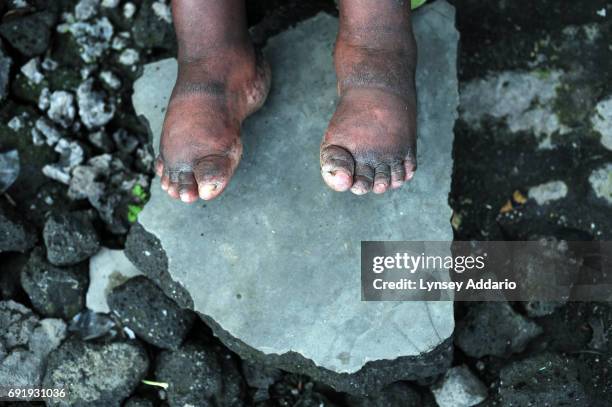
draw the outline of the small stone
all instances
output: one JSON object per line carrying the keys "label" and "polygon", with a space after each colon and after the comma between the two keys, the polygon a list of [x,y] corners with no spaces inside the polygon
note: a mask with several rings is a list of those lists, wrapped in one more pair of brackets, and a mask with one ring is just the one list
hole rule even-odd
{"label": "small stone", "polygon": [[532,187],[529,189],[528,194],[529,198],[534,199],[538,205],[544,205],[563,198],[567,196],[568,188],[565,182],[561,181],[551,181],[549,182]]}
{"label": "small stone", "polygon": [[170,299],[150,280],[142,276],[131,279],[113,289],[107,298],[110,309],[119,317],[122,323],[130,328],[143,340],[156,346],[167,349],[178,349],[191,327],[194,320],[194,315],[191,311],[181,309],[175,302]]}
{"label": "small stone", "polygon": [[108,314],[98,313],[85,309],[74,317],[70,322],[69,331],[74,333],[83,340],[87,341],[100,338],[111,339],[117,336],[116,323]]}
{"label": "small stone", "polygon": [[52,146],[56,145],[61,138],[61,133],[52,126],[47,120],[43,118],[39,118],[35,124],[35,129],[44,137],[44,141],[47,145]]}
{"label": "small stone", "polygon": [[172,13],[169,5],[165,1],[161,1],[157,0],[152,4],[152,8],[155,14],[160,20],[164,21],[169,24],[173,23],[172,22]]}
{"label": "small stone", "polygon": [[39,96],[38,103],[38,108],[43,111],[45,111],[49,108],[50,104],[50,99],[51,93],[49,89],[50,88],[44,87],[46,88],[43,88]]}
{"label": "small stone", "polygon": [[87,259],[98,251],[100,244],[96,233],[91,222],[84,212],[73,212],[65,214],[52,214],[47,220],[44,227],[43,234],[45,245],[47,249],[47,257],[50,263],[57,265],[70,265],[78,263]]}
{"label": "small stone", "polygon": [[472,304],[467,314],[462,320],[458,321],[455,336],[455,342],[467,355],[477,358],[489,355],[503,357],[513,353],[521,352],[529,342],[541,333],[542,329],[536,324],[517,313],[506,302],[486,302],[482,303]]}
{"label": "small stone", "polygon": [[121,85],[121,81],[118,76],[113,73],[112,71],[104,71],[100,72],[100,79],[110,88],[114,90],[120,89]]}
{"label": "small stone", "polygon": [[102,248],[97,254],[90,258],[89,266],[90,274],[90,282],[86,297],[86,302],[87,308],[93,311],[101,313],[109,313],[110,309],[107,301],[107,297],[114,288],[124,283],[132,278],[142,274],[127,258],[122,250],[111,250],[106,248]]}
{"label": "small stone", "polygon": [[7,95],[7,91],[9,83],[10,77],[10,71],[12,64],[12,59],[7,55],[4,51],[0,46],[0,101],[4,100]]}
{"label": "small stone", "polygon": [[69,141],[63,138],[58,141],[58,142],[53,150],[60,154],[60,159],[59,164],[66,173],[70,173],[70,171],[78,165],[82,163],[84,159],[84,153],[83,149],[79,143],[75,141]]}
{"label": "small stone", "polygon": [[145,350],[135,342],[115,342],[99,344],[71,339],[65,342],[49,355],[47,368],[43,383],[44,388],[68,388],[67,397],[61,400],[60,405],[73,406],[99,405],[104,406],[117,406],[134,391],[147,372],[149,361]]}
{"label": "small stone", "polygon": [[169,407],[175,407],[191,405],[196,406],[221,405],[240,405],[244,403],[241,399],[241,377],[231,356],[220,349],[213,349],[198,343],[188,343],[177,350],[164,351],[160,353],[156,361],[155,376],[157,381],[168,383],[167,394]]}
{"label": "small stone", "polygon": [[84,271],[73,268],[59,268],[48,263],[43,257],[42,250],[34,250],[26,266],[21,273],[21,284],[28,295],[36,311],[47,317],[57,317],[69,320],[83,308],[85,303],[85,292],[88,280]]}
{"label": "small stone", "polygon": [[37,240],[37,236],[34,229],[12,210],[4,205],[0,205],[0,252],[10,252],[14,251],[24,253],[33,247]]}
{"label": "small stone", "polygon": [[44,11],[9,19],[0,25],[0,34],[15,48],[22,54],[27,57],[31,57],[43,54],[49,47],[51,28],[55,22],[55,17],[52,12]]}
{"label": "small stone", "polygon": [[112,100],[107,98],[107,96],[103,91],[93,91],[93,77],[84,82],[78,87],[77,94],[77,100],[79,108],[79,114],[84,125],[89,129],[97,128],[105,125],[113,118],[115,111],[115,106]]}
{"label": "small stone", "polygon": [[106,8],[115,8],[119,5],[120,1],[121,0],[102,0],[101,7]]}
{"label": "small stone", "polygon": [[125,49],[120,55],[119,58],[119,62],[123,65],[130,66],[136,64],[139,60],[139,54],[137,50],[131,48],[127,48],[129,49]]}
{"label": "small stone", "polygon": [[41,64],[42,68],[47,71],[53,71],[58,68],[59,64],[56,61],[49,57],[45,57]]}
{"label": "small stone", "polygon": [[72,23],[68,23],[58,26],[58,32],[70,32],[76,42],[79,46],[80,54],[81,59],[86,63],[94,63],[110,48],[110,44],[114,31],[113,26],[107,17],[103,17],[92,22],[92,23],[80,21]]}
{"label": "small stone", "polygon": [[15,131],[19,131],[24,125],[22,120],[19,116],[15,116],[8,122],[7,126],[12,130]]}
{"label": "small stone", "polygon": [[122,37],[123,36],[115,36],[112,41],[111,48],[114,50],[120,51],[126,48],[127,44],[127,39]]}
{"label": "small stone", "polygon": [[0,153],[0,194],[2,194],[10,188],[18,178],[20,170],[20,163],[19,154],[18,150],[15,149]]}
{"label": "small stone", "polygon": [[70,174],[66,173],[63,167],[57,164],[48,164],[42,167],[42,173],[47,177],[63,184],[68,185],[71,178]]}
{"label": "small stone", "polygon": [[589,177],[589,181],[596,197],[602,199],[610,205],[612,205],[612,163],[608,163],[593,171]]}
{"label": "small stone", "polygon": [[487,397],[487,387],[464,365],[451,368],[445,374],[441,381],[432,387],[432,391],[439,407],[469,407],[474,406],[484,401]]}
{"label": "small stone", "polygon": [[20,70],[23,75],[31,82],[35,84],[39,84],[44,80],[44,75],[40,72],[39,67],[39,58],[33,58],[26,63],[26,64],[22,66]]}
{"label": "small stone", "polygon": [[98,12],[100,0],[80,0],[75,7],[75,16],[77,20],[87,20],[95,16]]}
{"label": "small stone", "polygon": [[26,307],[13,301],[0,301],[0,382],[3,386],[24,387],[39,387],[44,373],[48,354],[58,346],[65,336],[66,327],[64,322],[58,319],[46,319],[40,320]]}
{"label": "small stone", "polygon": [[503,367],[500,373],[499,390],[501,405],[508,406],[561,406],[584,407],[590,406],[584,387],[578,379],[578,373],[574,362],[567,358],[551,353],[545,353],[529,357],[520,361],[512,363]]}
{"label": "small stone", "polygon": [[607,150],[612,150],[612,96],[611,96],[604,100],[603,100],[596,105],[596,112],[591,118],[591,122],[595,131],[599,132],[601,136],[601,143]]}
{"label": "small stone", "polygon": [[55,91],[50,96],[49,110],[47,111],[47,115],[51,120],[65,128],[68,128],[73,122],[76,114],[76,110],[74,106],[74,97],[72,93],[64,91]]}
{"label": "small stone", "polygon": [[134,15],[136,11],[136,6],[131,2],[126,2],[123,8],[123,14],[124,18],[129,19],[131,19]]}

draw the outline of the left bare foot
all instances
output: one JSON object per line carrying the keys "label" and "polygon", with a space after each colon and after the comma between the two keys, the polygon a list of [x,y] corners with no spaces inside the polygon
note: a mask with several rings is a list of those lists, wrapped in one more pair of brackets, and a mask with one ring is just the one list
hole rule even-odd
{"label": "left bare foot", "polygon": [[379,194],[400,186],[412,178],[416,169],[416,92],[414,79],[416,63],[416,46],[410,21],[410,3],[396,0],[340,0],[340,27],[334,55],[340,99],[338,106],[322,142],[320,155],[322,176],[328,186],[337,191],[351,190],[354,194],[361,195],[372,191]]}

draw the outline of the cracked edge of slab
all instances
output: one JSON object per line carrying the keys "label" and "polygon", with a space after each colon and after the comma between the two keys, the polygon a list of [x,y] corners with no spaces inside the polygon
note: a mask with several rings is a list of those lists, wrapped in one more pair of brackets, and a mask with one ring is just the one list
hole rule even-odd
{"label": "cracked edge of slab", "polygon": [[[399,380],[416,380],[441,374],[450,368],[452,362],[453,342],[452,335],[430,351],[416,356],[401,356],[394,359],[371,361],[354,373],[338,373],[317,365],[310,359],[294,351],[281,354],[267,354],[252,347],[233,336],[207,315],[196,311],[199,316],[212,330],[214,334],[224,345],[244,359],[285,370],[289,372],[308,375],[315,380],[330,386],[336,390],[362,396],[378,391],[386,385]],[[182,307],[193,310],[193,302],[187,290],[172,278],[167,269],[159,268],[153,269],[144,265],[150,262],[151,253],[166,255],[158,238],[137,222],[130,232],[132,241],[138,241],[126,246],[126,256],[148,277],[161,287],[165,293]],[[175,291],[180,286],[181,295],[179,299],[170,294]]]}

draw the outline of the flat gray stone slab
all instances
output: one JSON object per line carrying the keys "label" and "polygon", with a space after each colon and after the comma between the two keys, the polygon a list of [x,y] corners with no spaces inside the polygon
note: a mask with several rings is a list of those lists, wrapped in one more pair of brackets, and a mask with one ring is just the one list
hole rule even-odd
{"label": "flat gray stone slab", "polygon": [[[331,192],[324,184],[319,173],[319,145],[337,100],[332,51],[337,29],[337,19],[323,13],[271,39],[264,51],[273,68],[273,87],[265,107],[245,123],[243,130],[244,156],[230,185],[219,200],[188,206],[170,198],[160,189],[158,178],[153,182],[151,199],[138,218],[145,228],[159,238],[167,255],[171,277],[189,290],[196,311],[213,321],[217,328],[260,354],[272,356],[295,352],[319,366],[337,373],[356,373],[368,362],[422,355],[442,344],[454,330],[452,302],[361,302],[360,297],[360,241],[365,240],[453,240],[448,199],[451,181],[453,129],[458,102],[456,64],[458,34],[454,27],[454,8],[442,0],[415,12],[414,21],[419,48],[418,85],[419,170],[410,185],[383,196]],[[176,61],[166,60],[146,66],[144,75],[135,85],[134,104],[137,112],[148,119],[157,149],[165,109],[176,75]]]}

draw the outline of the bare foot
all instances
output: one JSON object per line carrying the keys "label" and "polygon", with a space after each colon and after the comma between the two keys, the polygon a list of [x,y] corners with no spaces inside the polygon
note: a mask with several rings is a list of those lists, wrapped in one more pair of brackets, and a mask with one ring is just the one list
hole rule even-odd
{"label": "bare foot", "polygon": [[269,66],[251,45],[244,20],[244,2],[232,0],[180,0],[172,2],[179,47],[179,72],[165,118],[160,145],[160,154],[156,162],[156,172],[161,178],[161,186],[172,197],[188,203],[196,201],[198,197],[207,200],[215,198],[224,190],[238,165],[242,152],[240,130],[242,121],[262,106],[269,91],[271,74]]}
{"label": "bare foot", "polygon": [[416,92],[414,82],[416,62],[416,47],[410,22],[410,3],[396,0],[382,0],[374,2],[367,0],[340,0],[340,27],[334,55],[340,100],[321,145],[321,173],[328,186],[337,191],[351,190],[354,194],[361,195],[372,191],[380,194],[392,188],[397,188],[412,178],[416,169]]}

